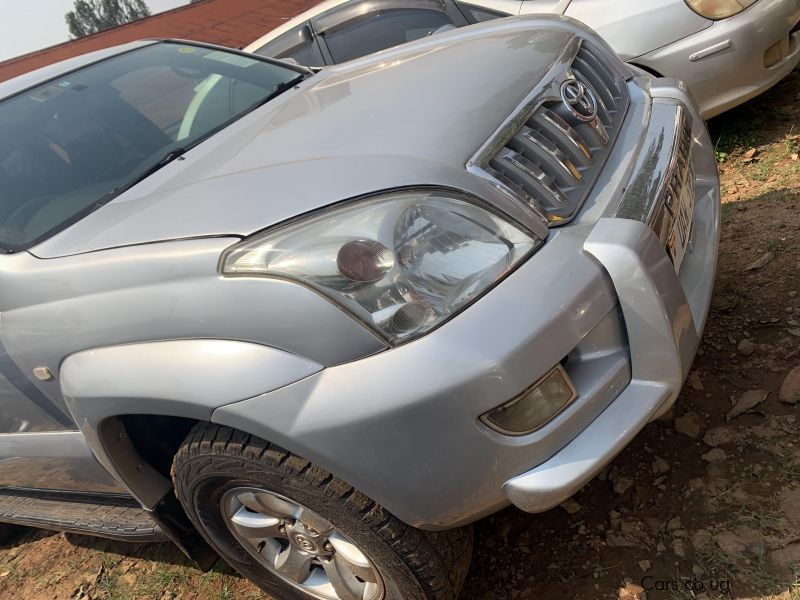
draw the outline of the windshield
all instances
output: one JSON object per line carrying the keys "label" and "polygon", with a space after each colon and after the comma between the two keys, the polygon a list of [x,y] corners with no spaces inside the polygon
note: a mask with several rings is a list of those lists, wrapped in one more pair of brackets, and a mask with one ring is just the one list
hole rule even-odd
{"label": "windshield", "polygon": [[197,45],[163,42],[136,49],[70,73],[0,102],[0,247],[7,252],[23,250],[70,225],[150,173],[303,77],[299,71],[237,53]]}

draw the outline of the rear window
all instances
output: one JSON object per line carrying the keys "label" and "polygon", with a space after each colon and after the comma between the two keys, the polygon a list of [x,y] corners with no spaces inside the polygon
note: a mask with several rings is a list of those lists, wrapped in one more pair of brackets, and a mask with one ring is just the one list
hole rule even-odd
{"label": "rear window", "polygon": [[158,43],[122,54],[68,74],[0,102],[0,247],[7,252],[25,250],[91,212],[159,165],[169,156],[190,148],[302,76],[298,71],[233,52],[186,44]]}
{"label": "rear window", "polygon": [[349,60],[427,36],[443,26],[452,24],[452,20],[443,12],[428,10],[406,9],[395,9],[366,15],[360,18],[349,21],[333,29],[327,30],[322,34],[334,61],[338,63]]}

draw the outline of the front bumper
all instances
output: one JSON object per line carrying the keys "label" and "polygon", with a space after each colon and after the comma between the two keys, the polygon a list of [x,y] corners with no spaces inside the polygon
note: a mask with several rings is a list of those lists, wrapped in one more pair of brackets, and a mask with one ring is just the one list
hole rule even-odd
{"label": "front bumper", "polygon": [[[715,22],[711,27],[642,56],[632,61],[666,76],[681,79],[686,83],[699,107],[703,118],[711,118],[758,95],[774,85],[791,72],[800,60],[800,30],[790,33],[800,20],[800,2],[796,0],[760,0],[737,16]],[[769,66],[765,66],[765,54],[769,48],[782,41],[785,45],[784,55],[778,62]]]}
{"label": "front bumper", "polygon": [[[506,482],[503,488],[512,504],[528,512],[541,512],[560,504],[586,484],[631,441],[646,424],[667,410],[676,399],[693,360],[705,324],[715,275],[719,239],[720,195],[711,142],[704,124],[694,111],[693,160],[695,168],[695,204],[690,248],[679,273],[675,272],[659,238],[641,221],[607,218],[600,220],[586,239],[583,249],[600,263],[613,281],[624,319],[630,351],[631,381],[607,409],[561,451],[537,467]],[[693,107],[682,88],[665,85],[663,79],[650,91],[654,98],[676,98],[689,107]],[[658,130],[651,127],[647,137],[660,136]]]}
{"label": "front bumper", "polygon": [[[650,90],[649,78],[631,82],[632,104],[604,170],[582,210],[568,226],[552,230],[546,245],[470,308],[423,338],[374,356],[329,368],[271,393],[216,409],[212,421],[247,431],[285,447],[337,475],[412,526],[440,529],[466,524],[512,503],[526,510],[545,510],[572,494],[610,460],[650,420],[675,400],[694,356],[710,300],[718,244],[719,185],[712,147],[704,125],[685,92],[674,82],[660,80]],[[653,116],[653,100],[687,104],[693,116],[693,160],[695,175],[694,247],[677,275],[659,239],[641,222],[613,217],[645,145],[662,135]],[[518,394],[561,362],[580,396],[541,429],[519,437],[504,436],[479,422],[480,415]]]}

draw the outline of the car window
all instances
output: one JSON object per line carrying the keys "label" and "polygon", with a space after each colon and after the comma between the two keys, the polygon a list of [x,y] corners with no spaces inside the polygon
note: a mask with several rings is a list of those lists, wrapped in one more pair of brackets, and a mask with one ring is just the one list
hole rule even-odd
{"label": "car window", "polygon": [[302,24],[277,37],[254,52],[259,55],[275,58],[292,58],[302,65],[316,67],[325,66],[325,62],[317,44],[312,35],[308,24]]}
{"label": "car window", "polygon": [[[299,71],[237,53],[199,46],[166,42],[149,45],[82,68],[0,102],[0,248],[10,252],[28,248],[95,209],[160,165],[177,150],[191,147],[303,75]],[[214,77],[221,90],[208,104],[197,100],[206,83]],[[188,112],[196,116],[188,130],[182,131]]]}
{"label": "car window", "polygon": [[490,10],[486,8],[463,3],[458,3],[458,6],[472,23],[479,23],[509,16],[509,15],[501,12]]}
{"label": "car window", "polygon": [[326,30],[322,35],[335,62],[342,62],[427,36],[443,26],[453,24],[449,16],[443,12],[431,10],[397,9],[371,13],[346,22],[334,28]]}

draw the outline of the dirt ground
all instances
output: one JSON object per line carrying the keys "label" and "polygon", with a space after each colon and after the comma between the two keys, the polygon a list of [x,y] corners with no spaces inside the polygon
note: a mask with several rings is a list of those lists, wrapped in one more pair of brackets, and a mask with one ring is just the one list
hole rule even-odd
{"label": "dirt ground", "polygon": [[[800,599],[800,213],[800,69],[769,93],[710,122],[723,182],[723,224],[717,285],[705,336],[688,381],[671,415],[648,426],[603,474],[562,507],[538,516],[508,509],[476,524],[476,550],[462,600],[587,599]],[[133,545],[57,533],[23,530],[0,545],[0,599],[210,600],[263,598],[255,588],[221,564],[207,574],[194,569],[171,545]]]}

